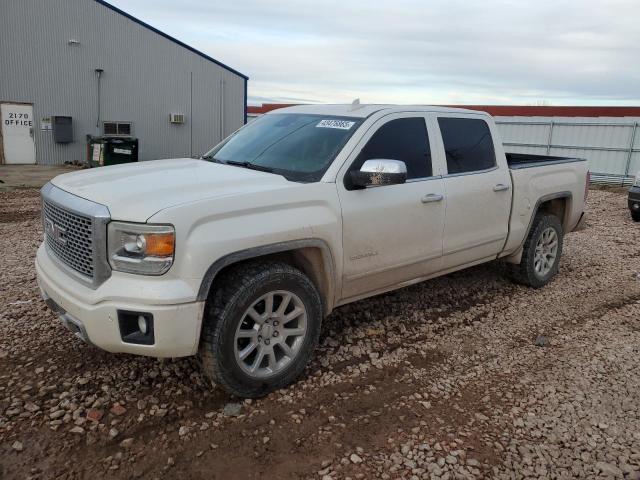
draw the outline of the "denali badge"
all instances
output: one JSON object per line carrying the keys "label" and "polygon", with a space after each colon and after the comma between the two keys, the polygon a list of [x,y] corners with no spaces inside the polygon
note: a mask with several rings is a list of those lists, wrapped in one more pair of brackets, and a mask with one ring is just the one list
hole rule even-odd
{"label": "denali badge", "polygon": [[62,246],[66,245],[67,241],[66,234],[66,229],[56,224],[50,219],[45,219],[44,226],[46,234],[54,240],[54,241]]}

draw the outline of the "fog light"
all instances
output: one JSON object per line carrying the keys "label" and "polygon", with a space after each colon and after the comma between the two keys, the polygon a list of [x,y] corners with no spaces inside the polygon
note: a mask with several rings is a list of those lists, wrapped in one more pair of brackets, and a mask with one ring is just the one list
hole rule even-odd
{"label": "fog light", "polygon": [[118,310],[118,320],[121,338],[124,343],[147,345],[152,345],[155,343],[154,328],[154,319],[152,314],[147,312],[139,312]]}
{"label": "fog light", "polygon": [[640,204],[636,203],[635,202],[632,206],[633,209],[636,210],[640,210]]}
{"label": "fog light", "polygon": [[143,315],[139,315],[138,318],[138,327],[140,332],[144,335],[146,335],[148,330],[147,321]]}

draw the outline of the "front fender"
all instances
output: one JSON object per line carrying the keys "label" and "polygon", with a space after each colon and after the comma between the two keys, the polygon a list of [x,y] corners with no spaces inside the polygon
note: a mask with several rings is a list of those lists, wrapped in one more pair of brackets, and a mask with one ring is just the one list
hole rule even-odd
{"label": "front fender", "polygon": [[148,220],[154,223],[172,223],[176,230],[176,252],[172,273],[191,282],[198,291],[198,298],[205,299],[216,275],[222,268],[238,261],[291,250],[311,247],[320,249],[326,267],[331,273],[332,293],[331,304],[341,289],[342,230],[341,215],[335,184],[318,182],[313,184],[288,184],[286,188],[271,190],[267,192],[246,193],[236,196],[190,203],[163,210]]}

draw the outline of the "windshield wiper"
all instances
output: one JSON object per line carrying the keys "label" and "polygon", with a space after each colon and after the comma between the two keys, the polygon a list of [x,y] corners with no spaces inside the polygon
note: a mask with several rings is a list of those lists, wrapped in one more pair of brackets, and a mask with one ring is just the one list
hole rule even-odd
{"label": "windshield wiper", "polygon": [[227,160],[225,163],[229,165],[238,166],[254,170],[261,171],[269,173],[274,173],[272,168],[260,165],[246,161],[239,161]]}
{"label": "windshield wiper", "polygon": [[203,155],[205,156],[200,157],[200,159],[210,161],[217,163],[225,163],[218,159],[217,159],[212,155]]}

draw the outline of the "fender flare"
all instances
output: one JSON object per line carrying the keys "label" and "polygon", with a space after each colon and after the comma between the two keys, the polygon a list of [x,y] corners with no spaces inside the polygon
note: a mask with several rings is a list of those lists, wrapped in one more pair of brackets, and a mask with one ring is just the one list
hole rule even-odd
{"label": "fender flare", "polygon": [[[507,262],[514,263],[520,263],[523,247],[526,240],[531,230],[533,223],[541,205],[546,202],[556,199],[563,199],[565,198],[572,202],[572,192],[568,191],[563,191],[544,195],[539,197],[533,209],[532,214],[529,220],[528,226],[520,244],[511,254],[505,256],[504,258]],[[562,223],[564,227],[564,219],[560,219]]]}
{"label": "fender flare", "polygon": [[334,287],[330,291],[330,297],[325,300],[332,305],[325,306],[329,312],[335,302],[335,290],[336,284],[334,259],[330,248],[326,241],[316,238],[312,239],[306,239],[286,241],[242,250],[228,254],[215,261],[207,270],[204,276],[199,289],[197,297],[197,301],[205,301],[215,278],[222,269],[230,265],[246,260],[262,257],[266,255],[296,250],[303,248],[317,248],[321,250],[323,264]]}

